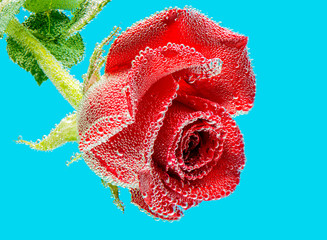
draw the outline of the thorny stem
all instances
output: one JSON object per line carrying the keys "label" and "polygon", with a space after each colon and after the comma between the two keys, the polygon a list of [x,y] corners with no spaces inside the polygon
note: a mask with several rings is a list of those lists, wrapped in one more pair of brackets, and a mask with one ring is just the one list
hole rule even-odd
{"label": "thorny stem", "polygon": [[6,29],[6,33],[28,49],[34,56],[37,60],[38,64],[47,76],[52,82],[65,99],[76,109],[77,109],[82,98],[82,90],[81,83],[77,80],[65,70],[61,63],[57,61],[53,55],[45,48],[43,44],[36,39],[22,24],[20,24],[17,18],[13,18],[9,23]]}

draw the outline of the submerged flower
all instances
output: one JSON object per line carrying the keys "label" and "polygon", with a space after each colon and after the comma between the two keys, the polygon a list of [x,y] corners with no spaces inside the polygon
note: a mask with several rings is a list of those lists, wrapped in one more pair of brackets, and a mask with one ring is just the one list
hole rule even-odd
{"label": "submerged flower", "polygon": [[205,200],[213,200],[227,196],[234,191],[239,182],[240,172],[244,167],[245,161],[243,138],[231,115],[247,112],[253,105],[255,93],[255,79],[246,50],[247,38],[220,26],[195,10],[188,9],[170,9],[156,14],[149,18],[134,25],[116,39],[109,52],[104,76],[87,90],[81,103],[77,119],[80,138],[79,147],[88,166],[105,181],[130,189],[133,203],[155,217],[168,220],[176,220],[182,216],[182,209],[187,209]]}

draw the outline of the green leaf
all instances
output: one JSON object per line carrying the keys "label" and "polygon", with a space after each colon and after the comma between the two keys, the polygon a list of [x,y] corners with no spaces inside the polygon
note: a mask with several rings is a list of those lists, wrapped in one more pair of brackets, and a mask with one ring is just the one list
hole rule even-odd
{"label": "green leaf", "polygon": [[[54,57],[66,67],[70,68],[82,60],[83,58],[85,48],[81,34],[76,34],[69,38],[65,38],[62,36],[62,32],[70,21],[70,19],[63,13],[56,10],[54,10],[47,12],[33,14],[22,24],[29,29],[32,33],[54,56]],[[18,42],[9,36],[7,39],[7,50],[10,58],[20,66],[32,74],[39,85],[48,79],[48,78],[38,64],[34,56]]]}
{"label": "green leaf", "polygon": [[123,212],[124,212],[124,206],[122,202],[120,201],[119,196],[119,188],[116,186],[103,180],[102,178],[101,181],[104,187],[106,188],[108,187],[110,189],[112,196],[114,199],[113,203]]}
{"label": "green leaf", "polygon": [[83,0],[26,0],[24,6],[26,9],[30,11],[35,13],[42,12],[55,9],[71,10],[78,7],[79,5]]}
{"label": "green leaf", "polygon": [[20,8],[21,8],[25,1],[26,0],[2,0],[4,1],[0,1],[0,38],[2,38],[6,29],[8,24],[13,17],[18,13]]}

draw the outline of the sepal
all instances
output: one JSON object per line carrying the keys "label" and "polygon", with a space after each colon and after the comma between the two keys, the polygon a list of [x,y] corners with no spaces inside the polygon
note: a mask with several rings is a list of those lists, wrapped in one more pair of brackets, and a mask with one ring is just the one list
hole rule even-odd
{"label": "sepal", "polygon": [[73,10],[73,18],[72,18],[70,23],[67,28],[65,36],[69,37],[83,29],[86,25],[92,21],[99,13],[111,0],[84,0],[74,12]]}
{"label": "sepal", "polygon": [[116,186],[103,180],[102,178],[101,181],[103,185],[105,188],[109,188],[111,192],[112,196],[114,199],[113,203],[117,206],[118,210],[119,208],[124,214],[124,207],[123,203],[119,198],[119,190],[118,186]]}
{"label": "sepal", "polygon": [[108,37],[105,38],[101,43],[97,43],[95,48],[89,61],[90,62],[89,67],[87,73],[82,76],[84,81],[83,86],[83,94],[95,83],[101,79],[101,75],[100,71],[102,67],[106,60],[103,56],[105,50],[103,50],[104,45],[106,45],[117,35],[120,30],[120,28],[118,27],[114,27],[113,30]]}
{"label": "sepal", "polygon": [[33,149],[43,151],[50,151],[55,149],[59,147],[68,142],[78,142],[78,136],[77,127],[76,114],[75,112],[62,119],[61,121],[50,133],[48,136],[43,136],[42,140],[38,140],[35,142],[27,141],[20,139],[15,142],[25,144],[29,146]]}

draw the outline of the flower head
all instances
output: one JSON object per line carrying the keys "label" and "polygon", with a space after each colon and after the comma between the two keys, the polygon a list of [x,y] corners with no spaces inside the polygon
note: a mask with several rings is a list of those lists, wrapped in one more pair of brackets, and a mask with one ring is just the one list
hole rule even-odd
{"label": "flower head", "polygon": [[116,39],[108,54],[105,73],[101,80],[92,85],[85,93],[78,112],[78,130],[81,138],[79,147],[87,164],[98,175],[107,182],[129,188],[132,194],[132,202],[155,217],[168,220],[176,220],[182,216],[182,209],[187,209],[205,200],[212,200],[227,196],[234,191],[239,181],[240,172],[243,168],[245,163],[244,147],[242,135],[231,115],[247,112],[252,107],[255,94],[255,79],[246,49],[247,37],[233,32],[219,25],[193,9],[170,9],[156,14],[149,18],[134,25]]}

